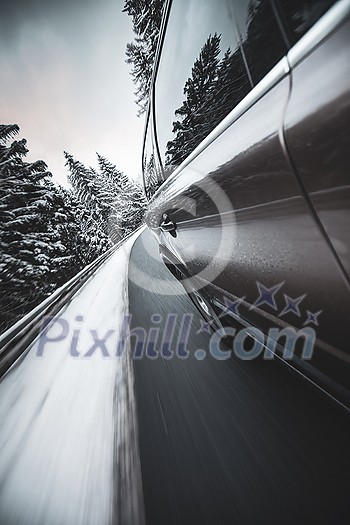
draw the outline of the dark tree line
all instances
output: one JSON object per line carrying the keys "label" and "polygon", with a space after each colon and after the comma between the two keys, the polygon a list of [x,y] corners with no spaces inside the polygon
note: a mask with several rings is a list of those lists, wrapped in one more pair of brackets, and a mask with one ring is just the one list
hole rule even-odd
{"label": "dark tree line", "polygon": [[58,186],[51,181],[51,175],[44,161],[26,162],[25,158],[28,152],[25,139],[13,140],[19,132],[18,125],[0,125],[0,285],[1,289],[0,308],[0,332],[10,326],[107,249],[111,245],[135,229],[142,221],[145,201],[140,187],[104,158],[98,155],[99,172],[84,166],[66,153],[66,158],[70,171],[71,191]]}
{"label": "dark tree line", "polygon": [[137,88],[135,93],[136,97],[136,103],[139,108],[138,116],[146,111],[148,102],[148,97],[154,62],[162,16],[162,12],[165,0],[126,0],[123,11],[132,17],[133,29],[136,35],[134,41],[127,44],[126,49],[127,58],[126,62],[132,66],[131,73],[132,78]]}
{"label": "dark tree line", "polygon": [[[184,160],[217,125],[245,96],[254,85],[258,83],[286,52],[287,48],[282,38],[269,2],[262,2],[258,0],[251,0],[248,6],[245,23],[246,31],[241,36],[241,45],[234,50],[228,49],[224,52],[220,49],[221,35],[216,33],[209,35],[192,67],[191,75],[187,80],[183,88],[184,98],[182,105],[176,110],[172,129],[174,136],[167,144],[165,159],[165,169],[170,172]],[[140,113],[146,109],[164,1],[158,0],[126,0],[124,10],[132,17],[134,30],[136,35],[135,41],[127,45],[127,62],[131,64],[133,81],[137,85],[136,102],[140,108]],[[155,189],[158,181],[153,176]],[[171,64],[169,64],[169,74],[171,74]]]}
{"label": "dark tree line", "polygon": [[97,256],[99,252],[91,248],[91,238],[78,218],[79,210],[75,196],[63,188],[59,188],[51,182],[51,175],[43,161],[29,163],[24,160],[27,153],[26,140],[12,140],[19,132],[18,125],[0,125],[0,242],[1,328],[7,327],[26,313]]}
{"label": "dark tree line", "polygon": [[[175,117],[179,117],[173,123],[174,138],[167,143],[166,160],[166,166],[178,166],[245,96],[255,84],[259,82],[288,50],[282,38],[275,18],[269,2],[260,2],[256,0],[251,0],[248,7],[246,24],[247,32],[242,37],[241,47],[233,51],[229,48],[219,60],[221,35],[216,34],[210,35],[204,44],[192,68],[191,75],[186,82],[184,88],[185,98],[181,107],[175,111]],[[243,62],[243,52],[247,63],[247,69]]]}
{"label": "dark tree line", "polygon": [[[19,131],[18,125],[0,125],[0,284],[1,288],[0,311],[0,332],[10,326],[107,249],[141,224],[146,204],[142,188],[101,155],[97,155],[98,170],[85,166],[70,154],[65,153],[71,189],[67,190],[54,184],[44,161],[29,163],[24,160],[28,152],[25,139],[14,140]],[[135,40],[127,45],[127,62],[132,65],[132,77],[137,87],[136,96],[140,115],[146,108],[164,0],[125,0],[124,11],[132,17]]]}
{"label": "dark tree line", "polygon": [[175,117],[179,117],[173,124],[174,139],[167,143],[166,158],[166,166],[178,166],[216,126],[244,97],[250,88],[239,48],[233,52],[228,48],[221,59],[219,58],[221,51],[220,47],[221,35],[215,34],[208,37],[192,67],[191,75],[186,82],[184,88],[185,99],[181,107],[175,111]]}

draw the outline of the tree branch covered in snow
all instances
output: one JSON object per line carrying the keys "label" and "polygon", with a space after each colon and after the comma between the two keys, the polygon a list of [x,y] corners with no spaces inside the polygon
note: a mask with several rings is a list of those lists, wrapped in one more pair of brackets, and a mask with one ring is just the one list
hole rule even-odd
{"label": "tree branch covered in snow", "polygon": [[148,98],[152,74],[163,10],[164,0],[126,0],[123,11],[132,17],[133,29],[136,35],[135,40],[126,46],[126,54],[127,58],[126,62],[132,66],[131,73],[132,78],[137,88],[134,94],[136,95],[136,103],[139,107],[138,115],[144,113],[147,109]]}
{"label": "tree branch covered in snow", "polygon": [[142,222],[146,203],[143,190],[140,185],[130,179],[113,164],[101,155],[97,154],[99,170],[88,168],[65,152],[67,164],[70,170],[69,179],[77,199],[84,208],[89,219],[94,225],[95,230],[99,236],[100,242],[115,243],[136,229]]}
{"label": "tree branch covered in snow", "polygon": [[0,312],[0,329],[4,329],[15,322],[73,276],[101,253],[101,245],[92,242],[91,228],[89,228],[82,209],[72,193],[51,183],[51,175],[43,161],[28,163],[23,160],[28,152],[25,139],[10,142],[19,132],[18,125],[0,125],[0,283],[1,287]]}

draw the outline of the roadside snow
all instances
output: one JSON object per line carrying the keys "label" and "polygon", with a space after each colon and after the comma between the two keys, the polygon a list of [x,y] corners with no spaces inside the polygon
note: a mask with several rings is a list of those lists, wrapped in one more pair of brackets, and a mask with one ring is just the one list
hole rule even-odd
{"label": "roadside snow", "polygon": [[[112,523],[144,524],[141,478],[137,441],[137,432],[132,365],[127,351],[120,357],[116,357],[116,349],[120,336],[121,323],[128,307],[127,292],[127,276],[130,251],[139,232],[127,240],[84,286],[74,297],[48,331],[47,336],[53,339],[62,333],[62,326],[69,333],[59,342],[47,342],[43,347],[43,339],[37,339],[23,361],[11,369],[0,384],[0,524],[11,525],[104,525]],[[95,336],[101,339],[111,330],[103,348],[97,346],[90,357],[85,355],[95,344],[90,330],[96,330]],[[74,340],[79,357],[71,356]],[[42,357],[36,355],[41,347]]]}

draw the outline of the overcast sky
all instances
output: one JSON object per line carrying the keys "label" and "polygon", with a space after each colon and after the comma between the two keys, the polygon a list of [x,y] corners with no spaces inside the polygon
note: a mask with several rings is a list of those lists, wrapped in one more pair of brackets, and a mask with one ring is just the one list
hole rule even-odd
{"label": "overcast sky", "polygon": [[67,150],[83,163],[96,166],[96,151],[105,156],[130,176],[136,177],[141,171],[141,148],[144,119],[136,117],[137,109],[133,96],[134,87],[129,73],[130,69],[125,62],[125,45],[134,38],[131,28],[131,19],[122,11],[125,0],[0,0],[1,9],[0,14],[0,123],[17,123],[21,129],[21,136],[27,139],[30,152],[27,158],[31,161],[41,159],[46,161],[56,180],[65,184],[67,170],[64,166],[63,150]]}

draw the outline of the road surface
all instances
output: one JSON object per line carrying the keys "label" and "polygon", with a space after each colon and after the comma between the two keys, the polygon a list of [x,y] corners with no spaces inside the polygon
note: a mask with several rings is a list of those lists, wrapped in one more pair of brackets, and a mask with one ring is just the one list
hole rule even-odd
{"label": "road surface", "polygon": [[[220,362],[207,355],[211,336],[180,285],[160,262],[157,246],[149,232],[144,230],[139,237],[135,235],[109,258],[84,285],[0,382],[0,525],[212,525],[348,523],[350,497],[349,420],[343,412],[277,363],[262,361],[243,362],[233,358]],[[167,350],[169,356],[179,339],[183,340],[182,355],[189,351],[188,359],[162,357],[158,353],[168,317],[174,322]],[[149,356],[142,356],[136,341],[146,334],[149,342]],[[124,329],[131,315],[133,334],[128,347]],[[189,338],[184,344],[187,325]],[[135,349],[139,359],[132,359]]]}
{"label": "road surface", "polygon": [[[193,356],[196,350],[209,348],[210,333],[200,331],[201,323],[189,298],[180,295],[182,288],[160,262],[155,241],[146,230],[132,248],[129,275],[129,300],[133,328],[155,326],[151,315],[161,314],[163,326],[167,314],[174,312],[178,315],[177,332],[180,328],[181,317],[192,312],[194,316],[188,347],[191,356],[187,359],[144,358],[134,361],[135,385],[138,416],[142,478],[147,523],[154,525],[214,525],[347,523],[350,519],[350,446],[349,421],[343,414],[299,378],[277,363],[260,361],[243,362],[233,357],[227,361],[218,361],[208,356],[200,361]],[[168,279],[169,295],[159,295],[148,290],[151,279]],[[148,276],[142,274],[146,267]]]}

